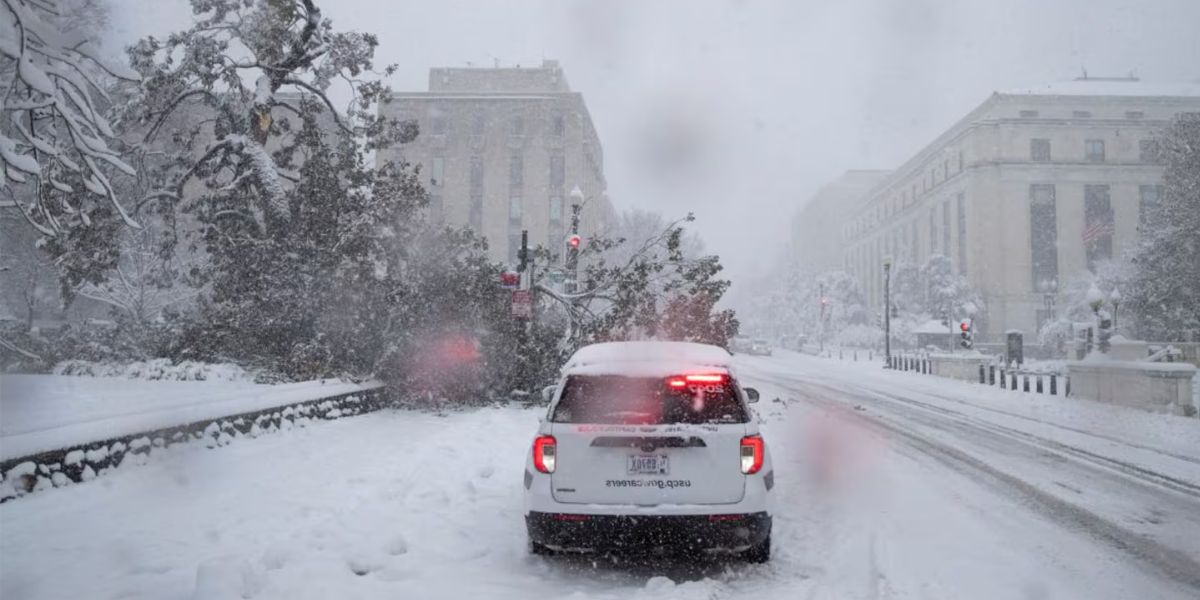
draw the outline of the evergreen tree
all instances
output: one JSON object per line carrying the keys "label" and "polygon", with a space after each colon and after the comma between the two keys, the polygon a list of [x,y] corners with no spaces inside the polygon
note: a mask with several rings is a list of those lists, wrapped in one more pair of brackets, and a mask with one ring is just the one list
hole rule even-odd
{"label": "evergreen tree", "polygon": [[1161,197],[1157,205],[1147,206],[1140,242],[1132,254],[1131,261],[1134,266],[1131,285],[1121,291],[1125,294],[1126,306],[1136,317],[1143,338],[1159,341],[1179,341],[1200,334],[1200,241],[1200,116],[1195,113],[1183,113],[1176,118],[1160,137],[1159,150],[1166,166]]}

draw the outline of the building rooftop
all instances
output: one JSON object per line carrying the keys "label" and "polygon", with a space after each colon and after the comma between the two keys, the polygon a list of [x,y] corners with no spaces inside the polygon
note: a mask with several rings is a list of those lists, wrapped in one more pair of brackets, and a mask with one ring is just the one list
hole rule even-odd
{"label": "building rooftop", "polygon": [[434,68],[430,70],[429,81],[429,92],[438,92],[539,93],[570,92],[570,88],[563,74],[562,69],[557,60],[543,60],[542,65],[538,67],[505,67],[483,68],[474,67],[458,68]]}
{"label": "building rooftop", "polygon": [[1136,78],[1081,78],[1070,81],[1056,82],[1030,87],[1022,87],[996,91],[998,95],[1116,96],[1149,97],[1200,97],[1200,83],[1181,83],[1143,82]]}

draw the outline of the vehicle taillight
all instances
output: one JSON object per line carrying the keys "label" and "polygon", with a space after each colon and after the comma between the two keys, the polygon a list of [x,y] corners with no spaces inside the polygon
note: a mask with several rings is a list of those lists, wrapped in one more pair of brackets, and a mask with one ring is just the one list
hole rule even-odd
{"label": "vehicle taillight", "polygon": [[762,469],[764,458],[764,442],[761,436],[756,435],[742,437],[741,442],[740,453],[741,461],[741,469],[744,474],[754,474]]}
{"label": "vehicle taillight", "polygon": [[556,465],[556,439],[550,435],[543,435],[535,438],[532,449],[534,466],[539,472],[546,473],[553,473]]}
{"label": "vehicle taillight", "polygon": [[668,387],[679,389],[687,387],[692,384],[707,383],[721,383],[726,381],[727,375],[726,374],[695,374],[669,377],[667,381]]}

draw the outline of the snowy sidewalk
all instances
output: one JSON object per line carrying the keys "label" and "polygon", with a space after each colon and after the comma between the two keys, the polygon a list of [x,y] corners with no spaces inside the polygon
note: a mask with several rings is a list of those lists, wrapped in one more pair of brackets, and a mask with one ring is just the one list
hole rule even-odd
{"label": "snowy sidewalk", "polygon": [[227,381],[149,381],[110,377],[3,374],[0,378],[0,460],[148,431],[373,389],[379,387],[378,383],[352,383],[335,380],[318,380],[286,384],[261,384]]}

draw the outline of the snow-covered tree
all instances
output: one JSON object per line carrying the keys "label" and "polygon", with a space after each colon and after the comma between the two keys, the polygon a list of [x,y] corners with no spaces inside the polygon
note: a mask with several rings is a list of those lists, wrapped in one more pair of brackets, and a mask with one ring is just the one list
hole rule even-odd
{"label": "snow-covered tree", "polygon": [[565,293],[541,282],[537,288],[565,317],[567,328],[561,344],[564,349],[572,349],[583,343],[594,341],[652,338],[702,342],[725,346],[737,330],[737,321],[732,312],[715,308],[730,284],[718,276],[722,268],[718,257],[697,255],[703,249],[697,238],[689,235],[684,225],[695,219],[691,214],[670,223],[652,212],[622,215],[613,231],[618,237],[594,237],[580,252],[580,283],[576,292]]}
{"label": "snow-covered tree", "polygon": [[[241,204],[227,207],[224,218],[251,221],[259,232],[286,225],[290,217],[288,192],[298,182],[297,145],[282,143],[293,120],[277,118],[282,112],[299,118],[304,111],[298,99],[305,96],[324,110],[324,117],[347,135],[364,136],[364,143],[379,145],[415,135],[415,125],[394,123],[376,116],[372,108],[387,95],[379,81],[362,79],[371,70],[377,38],[369,33],[335,32],[329,19],[323,19],[315,0],[191,0],[196,20],[190,28],[161,39],[146,37],[128,50],[133,66],[143,77],[140,95],[129,103],[129,118],[140,115],[147,127],[144,141],[152,143],[176,111],[189,111],[200,124],[181,139],[189,152],[163,187],[148,194],[142,202],[163,201],[179,204],[186,210],[195,202],[211,204],[214,197],[238,196]],[[344,84],[353,101],[342,111],[336,109],[329,96],[334,83]],[[206,195],[189,194],[186,186],[196,178],[204,183]]]}
{"label": "snow-covered tree", "polygon": [[1131,285],[1121,288],[1126,294],[1125,306],[1135,315],[1143,338],[1161,341],[1176,341],[1200,334],[1200,207],[1200,116],[1195,113],[1181,113],[1162,134],[1158,144],[1166,166],[1161,198],[1156,206],[1148,206],[1140,243],[1132,254],[1131,260],[1134,267]]}
{"label": "snow-covered tree", "polygon": [[971,286],[966,278],[956,273],[950,260],[942,254],[934,254],[929,257],[921,268],[921,276],[925,291],[924,310],[934,319],[948,319],[952,322],[968,316],[980,316],[985,308],[981,297]]}
{"label": "snow-covered tree", "polygon": [[116,134],[106,114],[111,103],[107,83],[113,80],[135,81],[139,75],[125,67],[101,60],[95,42],[88,38],[86,28],[79,27],[78,15],[91,4],[78,0],[0,0],[0,96],[3,100],[0,122],[0,186],[20,209],[27,222],[44,236],[52,237],[76,227],[88,227],[97,215],[93,213],[97,203],[103,203],[128,225],[137,226],[129,210],[116,193],[110,176],[115,172],[133,176],[134,171],[110,145]]}

